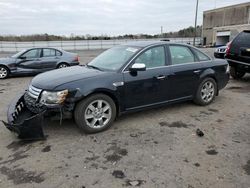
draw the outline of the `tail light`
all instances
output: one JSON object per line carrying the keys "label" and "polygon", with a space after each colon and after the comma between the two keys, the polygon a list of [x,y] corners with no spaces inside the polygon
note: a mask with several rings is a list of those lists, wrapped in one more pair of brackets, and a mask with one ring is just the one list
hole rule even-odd
{"label": "tail light", "polygon": [[79,62],[80,61],[80,57],[78,56],[76,56],[75,59],[75,61]]}
{"label": "tail light", "polygon": [[229,42],[227,45],[226,51],[226,55],[229,55],[231,47],[232,42]]}

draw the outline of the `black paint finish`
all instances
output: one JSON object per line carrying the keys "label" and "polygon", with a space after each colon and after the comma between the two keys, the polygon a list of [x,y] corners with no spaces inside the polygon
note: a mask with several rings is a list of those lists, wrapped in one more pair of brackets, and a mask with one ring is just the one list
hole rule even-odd
{"label": "black paint finish", "polygon": [[[213,77],[217,83],[219,90],[225,87],[229,79],[229,75],[226,71],[228,65],[226,61],[221,59],[203,61],[199,61],[197,56],[195,62],[185,63],[187,64],[172,65],[168,48],[169,42],[146,42],[139,43],[127,44],[127,46],[136,46],[141,48],[129,61],[125,63],[123,67],[117,71],[111,71],[99,70],[86,66],[85,67],[77,66],[47,72],[39,75],[34,78],[31,83],[33,86],[44,90],[57,91],[68,89],[70,93],[70,97],[66,100],[76,103],[93,93],[103,93],[108,95],[115,101],[120,113],[142,109],[148,107],[175,102],[193,99],[199,84],[205,77]],[[132,65],[138,54],[154,46],[164,46],[166,53],[166,62],[164,66],[146,69],[145,71],[132,72],[128,71],[128,67]],[[190,46],[181,45],[192,49],[194,48]]]}

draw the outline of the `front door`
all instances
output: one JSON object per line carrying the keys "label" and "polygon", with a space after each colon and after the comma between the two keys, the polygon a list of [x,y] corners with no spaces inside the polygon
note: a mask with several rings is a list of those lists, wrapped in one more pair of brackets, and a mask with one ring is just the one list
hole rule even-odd
{"label": "front door", "polygon": [[32,70],[37,70],[41,69],[42,63],[40,55],[41,55],[41,49],[33,49],[29,50],[23,54],[18,58],[17,67],[23,69],[24,71],[27,70],[27,71]]}
{"label": "front door", "polygon": [[166,52],[164,46],[156,46],[158,47],[153,47],[141,53],[133,62],[130,66],[131,66],[135,63],[142,63],[146,65],[146,71],[139,71],[135,74],[128,71],[128,70],[124,72],[123,76],[124,76],[125,100],[125,107],[127,110],[132,109],[153,105],[159,103],[166,102],[167,100],[166,90],[168,86],[167,78],[170,73],[170,69],[166,65]]}

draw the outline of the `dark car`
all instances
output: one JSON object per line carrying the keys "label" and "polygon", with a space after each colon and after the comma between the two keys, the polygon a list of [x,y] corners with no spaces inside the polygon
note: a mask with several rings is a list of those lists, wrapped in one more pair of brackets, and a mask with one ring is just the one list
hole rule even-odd
{"label": "dark car", "polygon": [[230,66],[230,73],[232,77],[236,79],[241,78],[246,74],[244,73],[250,73],[250,30],[246,30],[237,35],[233,41],[232,42],[228,44],[228,46],[225,57],[227,59]]}
{"label": "dark car", "polygon": [[[164,42],[139,42],[118,46],[110,49],[104,52],[85,66],[76,66],[63,69],[46,72],[35,77],[30,84],[29,88],[20,99],[13,101],[8,113],[8,123],[5,125],[11,130],[17,131],[12,127],[17,127],[18,132],[24,127],[27,132],[29,126],[39,125],[28,122],[37,118],[40,121],[42,114],[51,114],[57,112],[60,114],[60,119],[73,116],[77,125],[87,133],[95,133],[109,128],[116,117],[121,114],[133,111],[136,111],[152,107],[184,101],[191,100],[200,105],[208,105],[214,100],[215,96],[219,94],[219,90],[225,87],[229,79],[229,68],[228,63],[224,60],[213,60],[208,56],[196,48],[186,45]],[[26,121],[20,114],[28,112],[31,116],[26,116]],[[23,122],[27,125],[21,125],[15,122]]]}
{"label": "dark car", "polygon": [[11,75],[35,74],[58,68],[62,68],[79,64],[79,57],[77,54],[68,52],[62,50],[51,48],[31,48],[33,49],[24,50],[10,57],[4,58],[0,58],[0,79],[2,79],[6,78]]}
{"label": "dark car", "polygon": [[215,50],[214,55],[215,58],[219,58],[224,59],[224,57],[226,53],[227,46],[219,46],[221,47],[217,47]]}

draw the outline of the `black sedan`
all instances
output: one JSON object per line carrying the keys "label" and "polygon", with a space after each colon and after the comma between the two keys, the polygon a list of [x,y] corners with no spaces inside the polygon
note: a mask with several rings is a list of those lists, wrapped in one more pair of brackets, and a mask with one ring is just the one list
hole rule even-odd
{"label": "black sedan", "polygon": [[[207,105],[212,102],[221,89],[225,87],[229,79],[229,67],[227,61],[218,59],[213,60],[208,56],[197,49],[191,46],[166,42],[140,42],[123,45],[112,48],[104,52],[85,66],[82,67],[78,66],[46,72],[35,77],[30,84],[29,88],[21,97],[18,101],[13,101],[8,113],[8,123],[5,125],[11,130],[18,125],[16,122],[25,122],[25,125],[19,126],[27,131],[29,126],[39,125],[33,121],[40,120],[44,113],[49,114],[59,112],[61,118],[74,117],[76,124],[87,133],[95,133],[109,128],[117,116],[124,113],[177,102],[192,100],[199,105]],[[29,111],[31,117],[27,117],[26,121],[20,120],[22,113]]]}
{"label": "black sedan", "polygon": [[6,78],[11,75],[35,74],[39,73],[58,68],[62,68],[74,65],[78,65],[79,63],[79,58],[77,54],[68,52],[62,50],[51,48],[31,48],[33,49],[24,50],[10,57],[4,58],[0,58],[0,79],[2,79]]}

